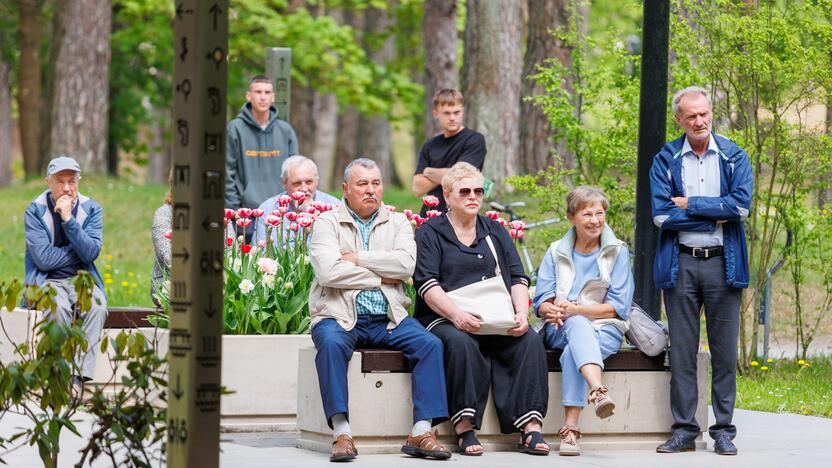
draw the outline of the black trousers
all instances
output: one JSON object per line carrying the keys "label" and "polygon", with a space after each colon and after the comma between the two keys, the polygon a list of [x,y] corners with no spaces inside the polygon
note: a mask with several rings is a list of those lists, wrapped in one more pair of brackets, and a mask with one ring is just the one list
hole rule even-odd
{"label": "black trousers", "polygon": [[536,418],[542,423],[546,414],[548,399],[548,373],[544,344],[537,334],[530,330],[521,337],[490,335],[473,335],[460,331],[449,322],[443,322],[430,329],[443,342],[449,414],[454,425],[464,418],[469,418],[476,429],[480,428],[488,398],[489,386],[492,390],[501,432],[505,434],[521,431],[523,426]]}
{"label": "black trousers", "polygon": [[678,274],[674,288],[662,291],[669,325],[671,385],[671,409],[674,420],[672,432],[689,437],[697,436],[701,430],[695,418],[698,391],[696,369],[696,357],[699,345],[701,311],[704,307],[708,343],[711,357],[712,377],[711,399],[716,423],[709,428],[709,433],[714,440],[723,433],[734,439],[737,429],[732,423],[736,394],[736,369],[738,349],[739,313],[742,290],[726,286],[724,256],[707,259],[696,258],[680,252]]}

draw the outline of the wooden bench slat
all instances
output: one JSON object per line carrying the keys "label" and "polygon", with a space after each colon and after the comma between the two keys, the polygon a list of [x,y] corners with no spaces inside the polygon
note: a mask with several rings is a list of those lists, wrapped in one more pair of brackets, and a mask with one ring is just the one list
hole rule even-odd
{"label": "wooden bench slat", "polygon": [[[606,371],[664,371],[664,353],[654,357],[648,356],[637,350],[623,349],[618,353],[611,356],[604,361]],[[381,372],[402,373],[411,371],[409,365],[402,352],[390,350],[372,349],[358,349],[362,354],[362,372]],[[561,372],[559,360],[562,351],[547,350],[547,362],[549,372]]]}
{"label": "wooden bench slat", "polygon": [[127,307],[109,307],[108,310],[109,311],[104,328],[115,329],[119,329],[145,327],[152,327],[153,325],[147,321],[147,317],[160,312],[159,310],[151,308]]}

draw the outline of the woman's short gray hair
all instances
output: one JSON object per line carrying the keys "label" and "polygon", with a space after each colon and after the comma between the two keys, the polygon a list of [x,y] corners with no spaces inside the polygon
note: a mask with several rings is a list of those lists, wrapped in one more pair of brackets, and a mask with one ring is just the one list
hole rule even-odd
{"label": "woman's short gray hair", "polygon": [[315,172],[316,181],[319,178],[318,169],[314,161],[307,157],[302,155],[295,155],[287,158],[283,163],[281,169],[281,180],[284,184],[288,181],[289,171],[303,164],[308,164],[312,166]]}
{"label": "woman's short gray hair", "polygon": [[609,201],[604,192],[599,188],[588,186],[579,186],[573,190],[568,194],[566,199],[567,207],[567,214],[571,217],[575,216],[578,211],[589,205],[596,203],[600,203],[605,211],[609,209]]}
{"label": "woman's short gray hair", "polygon": [[690,86],[677,91],[674,95],[672,99],[671,104],[672,111],[674,115],[678,115],[679,108],[679,104],[682,98],[688,95],[695,94],[699,94],[703,95],[706,99],[709,106],[712,106],[710,94],[705,88],[698,86]]}
{"label": "woman's short gray hair", "polygon": [[369,169],[378,168],[377,163],[371,159],[360,157],[349,162],[344,170],[344,182],[349,184],[349,179],[352,168],[357,165]]}
{"label": "woman's short gray hair", "polygon": [[442,188],[444,192],[449,192],[453,191],[453,186],[458,182],[465,179],[473,179],[483,182],[483,175],[476,167],[466,162],[457,162],[446,172],[441,181]]}

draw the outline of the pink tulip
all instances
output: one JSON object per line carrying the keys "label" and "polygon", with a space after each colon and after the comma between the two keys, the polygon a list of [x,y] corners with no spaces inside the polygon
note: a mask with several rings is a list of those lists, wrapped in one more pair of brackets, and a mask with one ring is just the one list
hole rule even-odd
{"label": "pink tulip", "polygon": [[395,213],[396,211],[396,207],[391,205],[385,205],[385,206],[390,213]]}
{"label": "pink tulip", "polygon": [[405,209],[402,213],[406,216],[408,220],[411,220],[413,216],[413,211],[409,209]]}
{"label": "pink tulip", "polygon": [[307,213],[312,214],[316,214],[318,211],[317,207],[311,206],[305,209],[306,214]]}
{"label": "pink tulip", "polygon": [[522,239],[524,236],[524,231],[520,230],[522,231],[517,231],[516,238],[518,239]]}
{"label": "pink tulip", "polygon": [[518,231],[514,229],[510,229],[509,232],[511,238],[517,238],[517,233],[523,231]]}
{"label": "pink tulip", "polygon": [[258,242],[258,246],[262,249],[266,247],[267,244],[265,240],[259,240]]}
{"label": "pink tulip", "polygon": [[245,228],[251,225],[252,221],[250,218],[241,218],[236,221],[237,226]]}
{"label": "pink tulip", "polygon": [[428,206],[429,207],[434,207],[438,206],[440,202],[438,198],[436,196],[430,195],[425,195],[422,199],[424,205]]}
{"label": "pink tulip", "polygon": [[286,206],[280,206],[277,211],[278,211],[280,215],[286,215],[288,211],[288,207]]}
{"label": "pink tulip", "polygon": [[292,222],[289,227],[290,230],[294,232],[297,232],[298,230],[298,225],[296,222]]}
{"label": "pink tulip", "polygon": [[519,231],[523,231],[524,230],[526,225],[524,221],[520,220],[514,220],[509,223],[510,227],[515,230]]}
{"label": "pink tulip", "polygon": [[297,212],[287,212],[285,215],[285,216],[288,220],[293,222],[297,220],[298,214]]}
{"label": "pink tulip", "polygon": [[227,209],[227,207],[224,211],[224,215],[225,219],[231,219],[235,218],[236,214],[236,211],[231,209]]}
{"label": "pink tulip", "polygon": [[440,216],[444,213],[438,210],[428,210],[426,213],[426,218],[429,219],[435,218]]}
{"label": "pink tulip", "polygon": [[293,200],[299,205],[303,204],[306,198],[306,196],[303,192],[299,191],[297,191],[290,194],[291,199]]}
{"label": "pink tulip", "polygon": [[302,228],[307,228],[311,226],[313,224],[314,220],[311,216],[301,214],[303,215],[298,216],[297,221],[298,226]]}
{"label": "pink tulip", "polygon": [[504,219],[501,217],[499,217],[495,220],[499,223],[504,227],[508,226],[508,222]]}
{"label": "pink tulip", "polygon": [[169,240],[172,239],[172,231],[169,231],[164,234],[164,237]]}
{"label": "pink tulip", "polygon": [[279,226],[282,222],[281,216],[277,216],[272,214],[267,217],[266,218],[265,222],[269,225],[274,227],[275,226]]}
{"label": "pink tulip", "polygon": [[292,199],[290,196],[286,195],[279,195],[277,198],[278,206],[283,207],[287,206],[291,203]]}
{"label": "pink tulip", "polygon": [[236,215],[239,218],[248,218],[252,215],[252,210],[248,208],[239,208],[241,209],[237,210]]}
{"label": "pink tulip", "polygon": [[264,210],[257,208],[259,209],[253,209],[251,213],[251,216],[255,218],[258,218],[263,216],[264,214]]}
{"label": "pink tulip", "polygon": [[487,211],[485,216],[491,219],[496,220],[499,218],[499,212],[495,211],[491,210],[493,211]]}

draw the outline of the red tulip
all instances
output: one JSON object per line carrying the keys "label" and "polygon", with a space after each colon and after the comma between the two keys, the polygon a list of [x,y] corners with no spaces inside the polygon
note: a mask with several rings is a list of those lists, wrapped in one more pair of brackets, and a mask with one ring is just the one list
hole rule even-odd
{"label": "red tulip", "polygon": [[247,254],[249,254],[252,248],[252,245],[248,244],[242,244],[241,247],[242,253]]}
{"label": "red tulip", "polygon": [[172,239],[172,231],[169,231],[164,234],[164,237],[169,240]]}
{"label": "red tulip", "polygon": [[233,244],[234,239],[231,237],[227,237],[226,240],[226,245],[229,247],[231,247]]}
{"label": "red tulip", "polygon": [[433,207],[438,206],[440,202],[438,198],[436,196],[430,195],[425,195],[422,199],[424,205],[428,206],[429,207]]}

